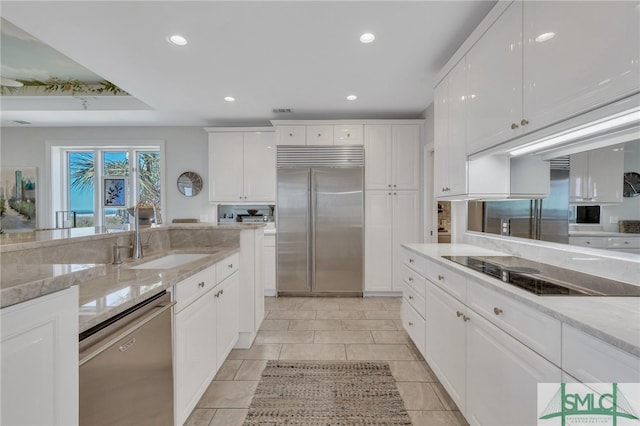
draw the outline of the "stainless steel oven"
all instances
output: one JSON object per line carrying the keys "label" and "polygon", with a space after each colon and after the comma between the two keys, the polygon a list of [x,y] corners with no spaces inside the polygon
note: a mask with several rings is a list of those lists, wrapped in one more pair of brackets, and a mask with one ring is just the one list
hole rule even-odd
{"label": "stainless steel oven", "polygon": [[134,425],[138,426],[147,425],[152,426],[173,425],[172,319],[172,308],[175,302],[171,302],[169,293],[162,292],[108,321],[90,329],[80,335],[80,425],[95,426]]}

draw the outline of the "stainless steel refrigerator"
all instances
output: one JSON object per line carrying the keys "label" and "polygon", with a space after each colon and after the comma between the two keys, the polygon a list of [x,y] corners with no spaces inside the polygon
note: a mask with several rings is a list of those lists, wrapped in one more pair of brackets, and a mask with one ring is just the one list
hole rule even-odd
{"label": "stainless steel refrigerator", "polygon": [[364,154],[362,146],[279,146],[277,156],[277,215],[276,220],[277,290],[279,295],[338,295],[345,296],[362,295],[363,281],[363,178]]}

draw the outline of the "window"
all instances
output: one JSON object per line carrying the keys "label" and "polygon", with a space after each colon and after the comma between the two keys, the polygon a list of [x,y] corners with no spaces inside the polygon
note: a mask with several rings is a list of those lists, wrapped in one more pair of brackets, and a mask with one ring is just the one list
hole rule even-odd
{"label": "window", "polygon": [[129,227],[130,219],[128,209],[144,198],[153,200],[159,209],[163,205],[162,188],[163,165],[161,160],[164,145],[123,146],[90,146],[78,143],[74,146],[52,146],[51,152],[52,200],[52,212],[71,211],[76,212],[76,227],[89,227],[98,226],[112,229]]}

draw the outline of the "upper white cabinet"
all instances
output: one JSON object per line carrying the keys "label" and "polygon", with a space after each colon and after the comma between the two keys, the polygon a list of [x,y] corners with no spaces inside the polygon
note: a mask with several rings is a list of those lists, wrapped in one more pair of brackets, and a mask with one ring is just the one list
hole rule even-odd
{"label": "upper white cabinet", "polygon": [[623,186],[624,152],[620,146],[613,146],[570,155],[570,202],[591,204],[606,203],[621,203],[623,199]]}
{"label": "upper white cabinet", "polygon": [[335,125],[333,130],[334,140],[334,145],[363,145],[363,125]]}
{"label": "upper white cabinet", "polygon": [[209,129],[209,199],[213,202],[275,202],[276,150],[273,130],[256,129],[249,131],[223,131],[214,129]]}
{"label": "upper white cabinet", "polygon": [[306,126],[306,144],[311,145],[333,145],[334,137],[333,126],[329,125],[320,125],[316,126]]}
{"label": "upper white cabinet", "polygon": [[468,105],[466,152],[470,154],[517,136],[521,133],[520,127],[524,124],[522,109],[522,2],[513,2],[466,55],[467,67],[466,77],[467,89],[463,94]]}
{"label": "upper white cabinet", "polygon": [[419,189],[420,130],[419,125],[415,124],[404,125],[365,125],[365,190],[415,190]]}
{"label": "upper white cabinet", "polygon": [[[466,61],[466,91],[461,94],[467,104],[467,129],[466,152],[470,155],[587,112],[640,91],[640,16],[636,2],[580,2],[562,1],[498,3],[490,19],[494,22],[482,22],[487,29],[466,42],[461,54]],[[455,64],[449,73],[456,72]]]}
{"label": "upper white cabinet", "polygon": [[467,166],[466,143],[466,106],[465,61],[463,58],[436,88],[434,93],[435,105],[435,140],[434,181],[436,197],[441,198],[456,196],[467,193]]}
{"label": "upper white cabinet", "polygon": [[319,121],[297,122],[288,121],[284,122],[280,121],[272,121],[275,127],[277,145],[363,145],[363,124],[337,124],[327,121]]}

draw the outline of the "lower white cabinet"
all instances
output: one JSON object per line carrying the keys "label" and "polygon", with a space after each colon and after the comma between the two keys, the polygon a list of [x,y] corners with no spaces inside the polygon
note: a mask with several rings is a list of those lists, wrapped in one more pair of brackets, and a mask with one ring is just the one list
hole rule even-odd
{"label": "lower white cabinet", "polygon": [[466,418],[471,425],[513,426],[518,425],[535,425],[537,421],[537,383],[559,383],[562,377],[560,369],[471,310],[466,326]]}
{"label": "lower white cabinet", "polygon": [[240,231],[240,262],[243,266],[240,271],[239,298],[239,314],[240,318],[239,331],[239,337],[236,348],[250,348],[264,319],[264,290],[262,278],[262,264],[264,231],[261,227],[257,229],[248,229]]}
{"label": "lower white cabinet", "polygon": [[265,234],[264,238],[262,256],[263,254],[262,265],[262,275],[264,290],[264,296],[276,296],[277,291],[276,286],[276,259],[275,235],[271,234],[269,235]]}
{"label": "lower white cabinet", "polygon": [[216,371],[219,370],[225,360],[238,340],[239,330],[239,314],[238,310],[239,302],[239,274],[236,272],[227,278],[214,289],[213,293],[216,298],[216,354],[217,366]]}
{"label": "lower white cabinet", "polygon": [[79,383],[78,378],[78,290],[76,286],[22,303],[4,308],[0,311],[1,331],[1,394],[0,425],[44,425],[48,426],[78,424]]}

